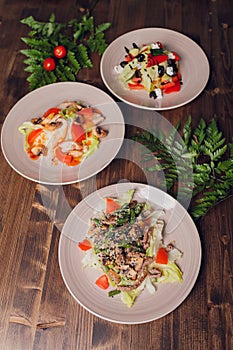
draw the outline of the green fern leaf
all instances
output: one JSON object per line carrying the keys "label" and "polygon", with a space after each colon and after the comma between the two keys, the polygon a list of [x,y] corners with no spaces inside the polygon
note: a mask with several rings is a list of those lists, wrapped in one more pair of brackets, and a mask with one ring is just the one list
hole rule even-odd
{"label": "green fern leaf", "polygon": [[22,41],[29,46],[34,49],[39,49],[41,51],[43,49],[47,51],[48,50],[52,55],[53,47],[53,46],[49,44],[50,43],[46,40],[41,40],[33,38],[23,38],[25,37],[21,38]]}
{"label": "green fern leaf", "polygon": [[190,114],[183,128],[183,132],[184,144],[187,146],[188,145],[190,141],[191,131],[191,117]]}
{"label": "green fern leaf", "polygon": [[81,67],[87,68],[91,68],[93,65],[90,58],[89,57],[87,49],[83,44],[79,44],[81,45],[78,45],[76,53],[76,57]]}
{"label": "green fern leaf", "polygon": [[71,69],[74,74],[76,74],[80,71],[81,67],[78,61],[75,57],[75,55],[72,51],[68,51],[67,56],[68,61],[70,64]]}

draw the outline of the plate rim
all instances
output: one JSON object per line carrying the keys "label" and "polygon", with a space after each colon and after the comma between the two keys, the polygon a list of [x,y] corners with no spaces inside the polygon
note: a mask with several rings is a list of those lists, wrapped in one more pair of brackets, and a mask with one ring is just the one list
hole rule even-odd
{"label": "plate rim", "polygon": [[[143,324],[154,321],[163,317],[169,314],[179,307],[185,300],[189,295],[194,287],[198,278],[200,271],[202,259],[202,248],[200,236],[197,228],[193,220],[190,215],[184,207],[174,198],[169,194],[154,186],[137,182],[132,182],[128,183],[117,183],[105,186],[97,190],[92,192],[81,200],[73,209],[68,216],[63,226],[62,230],[60,234],[58,248],[58,261],[61,275],[66,287],[76,302],[80,305],[86,310],[97,317],[98,317],[107,321],[119,324],[126,324],[130,325],[137,324]],[[195,229],[195,234],[196,240],[198,244],[199,249],[198,250],[199,256],[197,265],[193,280],[187,285],[184,292],[182,297],[177,304],[168,311],[166,311],[158,317],[148,319],[141,321],[140,320],[134,321],[117,320],[113,318],[101,315],[82,303],[72,290],[67,281],[66,280],[64,272],[62,268],[62,262],[61,255],[62,251],[63,237],[65,236],[65,240],[67,239],[73,242],[72,240],[64,235],[63,231],[67,223],[70,219],[74,212],[77,208],[82,206],[82,202],[90,197],[95,195],[100,192],[110,189],[114,188],[116,193],[117,187],[126,186],[126,188],[128,184],[131,188],[140,187],[151,188],[156,191],[157,191],[166,196],[175,202],[184,212],[190,222]]]}
{"label": "plate rim", "polygon": [[[64,82],[58,82],[39,87],[39,88],[29,92],[24,95],[18,100],[16,102],[9,110],[5,118],[1,129],[1,133],[0,142],[3,155],[6,161],[13,170],[18,174],[27,179],[31,181],[39,184],[50,185],[67,185],[81,182],[88,179],[97,174],[107,167],[113,160],[116,156],[122,146],[124,140],[125,134],[125,123],[123,114],[117,103],[110,95],[100,88],[90,84],[83,82],[76,82],[66,81]],[[119,109],[119,113],[121,116],[121,121],[122,129],[122,133],[121,138],[119,142],[118,148],[115,150],[114,154],[108,161],[104,163],[102,167],[94,172],[80,179],[78,178],[68,181],[47,181],[38,179],[23,173],[19,170],[15,166],[8,158],[6,153],[6,149],[4,145],[4,131],[9,120],[15,109],[26,99],[38,93],[38,89],[40,91],[52,88],[54,85],[59,86],[66,85],[87,86],[92,89],[98,91],[98,90],[105,95],[108,99],[108,101],[113,103]],[[39,170],[38,175],[41,174]]]}
{"label": "plate rim", "polygon": [[[104,52],[101,58],[100,63],[100,73],[102,80],[104,84],[113,95],[122,101],[134,107],[143,109],[148,110],[165,111],[181,107],[191,102],[195,99],[202,93],[206,86],[209,80],[210,76],[210,64],[206,54],[202,47],[196,43],[193,39],[179,31],[174,30],[169,28],[159,27],[154,27],[148,26],[150,27],[144,27],[129,31],[122,34],[113,40],[108,46]],[[111,48],[117,41],[122,39],[123,37],[137,32],[146,31],[150,31],[152,30],[160,30],[173,33],[182,37],[189,41],[194,46],[202,53],[203,59],[205,59],[206,68],[208,73],[206,74],[206,78],[203,84],[203,88],[185,102],[177,104],[173,106],[163,107],[150,107],[142,105],[137,104],[129,101],[121,97],[110,87],[106,81],[103,71],[103,62],[106,56]]]}

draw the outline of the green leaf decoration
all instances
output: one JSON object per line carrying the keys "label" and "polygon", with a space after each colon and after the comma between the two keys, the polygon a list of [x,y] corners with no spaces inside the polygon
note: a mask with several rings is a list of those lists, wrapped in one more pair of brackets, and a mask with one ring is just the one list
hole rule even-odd
{"label": "green leaf decoration", "polygon": [[[192,130],[191,121],[191,116],[189,116],[183,128],[180,132],[181,140],[174,137],[179,129],[178,123],[171,133],[165,137],[165,135],[156,136],[155,133],[141,130],[132,138],[143,145],[142,160],[144,167],[148,172],[163,173],[164,180],[161,184],[161,188],[166,187],[169,194],[170,194],[182,203],[191,195],[191,203],[188,210],[192,217],[197,220],[204,216],[210,208],[233,194],[233,142],[227,143],[214,118],[208,125],[202,117],[195,130]],[[192,173],[192,179],[187,175]],[[150,162],[148,166],[145,166],[146,162]]]}
{"label": "green leaf decoration", "polygon": [[90,69],[93,65],[91,61],[91,60],[88,55],[88,51],[87,47],[82,44],[80,44],[77,48],[76,56],[78,61],[81,66],[82,67],[87,68],[89,67]]}
{"label": "green leaf decoration", "polygon": [[[105,39],[104,33],[110,26],[109,22],[96,25],[95,27],[94,18],[88,11],[79,19],[72,19],[66,23],[57,23],[53,12],[50,16],[48,22],[41,22],[37,20],[32,16],[25,18],[20,21],[22,24],[26,25],[31,29],[28,34],[28,37],[21,37],[22,40],[28,47],[19,51],[27,58],[23,62],[26,66],[24,69],[29,75],[27,79],[31,91],[41,86],[61,81],[76,81],[78,74],[82,68],[93,68],[91,56],[95,51],[101,55],[105,50],[107,46]],[[56,68],[52,71],[46,71],[43,67],[43,61],[49,57],[55,58]],[[63,45],[66,49],[67,53],[65,57],[61,59],[54,57],[54,48],[59,45]]]}

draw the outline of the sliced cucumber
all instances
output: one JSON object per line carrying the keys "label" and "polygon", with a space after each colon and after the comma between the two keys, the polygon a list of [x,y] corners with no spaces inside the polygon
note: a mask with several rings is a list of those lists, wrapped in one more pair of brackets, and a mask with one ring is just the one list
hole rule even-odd
{"label": "sliced cucumber", "polygon": [[123,70],[120,75],[120,78],[125,82],[129,80],[133,77],[138,66],[138,62],[137,59],[133,59],[133,60],[128,63],[128,64],[124,66]]}

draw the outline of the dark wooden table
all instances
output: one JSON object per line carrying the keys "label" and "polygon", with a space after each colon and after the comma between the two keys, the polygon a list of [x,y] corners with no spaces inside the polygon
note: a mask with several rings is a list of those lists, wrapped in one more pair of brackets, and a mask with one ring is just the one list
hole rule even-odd
{"label": "dark wooden table", "polygon": [[[0,348],[5,350],[48,349],[82,350],[86,349],[179,350],[233,350],[233,290],[232,197],[211,209],[198,225],[203,251],[201,268],[196,284],[186,300],[174,311],[161,319],[141,325],[118,325],[101,319],[84,310],[70,295],[63,282],[58,263],[58,245],[61,229],[68,214],[60,201],[61,196],[65,194],[67,201],[72,209],[83,197],[97,189],[126,179],[132,182],[146,182],[145,176],[141,168],[132,162],[118,157],[100,173],[95,177],[76,184],[61,186],[46,186],[29,181],[12,170],[0,152],[0,297]],[[96,3],[93,13],[96,23],[110,21],[113,26],[105,33],[108,44],[123,33],[142,27],[164,27],[179,31],[188,36],[203,48],[209,60],[211,71],[209,82],[203,92],[193,101],[182,107],[161,113],[174,125],[180,118],[183,122],[191,114],[195,126],[202,116],[208,122],[214,117],[228,141],[232,139],[233,131],[232,92],[233,76],[233,13],[231,0],[177,1],[161,0],[101,0]],[[46,1],[42,0],[8,1],[0,0],[0,83],[0,125],[1,127],[10,109],[24,95],[30,91],[23,68],[23,57],[19,52],[24,46],[20,38],[27,35],[29,29],[20,23],[20,19],[32,15],[39,20],[48,20],[50,14],[54,12],[58,21],[64,22],[80,15],[80,8],[91,6],[90,1]],[[79,80],[87,82],[107,91],[101,79],[99,69],[99,57],[95,57],[95,67],[80,73]],[[51,206],[49,212],[45,207],[42,200],[46,195]],[[126,128],[126,139],[131,132]]]}

